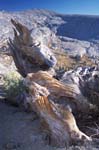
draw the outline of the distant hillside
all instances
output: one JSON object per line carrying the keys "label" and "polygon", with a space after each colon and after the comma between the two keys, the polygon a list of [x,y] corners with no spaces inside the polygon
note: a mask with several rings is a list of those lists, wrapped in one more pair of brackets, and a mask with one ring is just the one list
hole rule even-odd
{"label": "distant hillside", "polygon": [[13,33],[12,26],[9,19],[13,18],[19,21],[27,26],[31,29],[32,29],[32,35],[35,41],[36,40],[40,41],[42,40],[45,44],[49,46],[56,51],[65,51],[70,55],[76,56],[77,55],[82,56],[87,54],[89,56],[94,58],[99,57],[99,16],[95,16],[75,15],[65,15],[45,10],[41,10],[35,9],[34,10],[30,10],[19,12],[9,12],[1,11],[0,14],[0,47],[1,51],[6,49],[6,44],[9,37],[13,38]]}

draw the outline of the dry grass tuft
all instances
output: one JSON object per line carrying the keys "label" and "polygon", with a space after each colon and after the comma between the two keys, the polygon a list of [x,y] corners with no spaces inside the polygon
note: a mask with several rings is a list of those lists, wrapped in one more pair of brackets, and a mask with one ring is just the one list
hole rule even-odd
{"label": "dry grass tuft", "polygon": [[57,59],[57,64],[56,68],[58,69],[59,68],[64,68],[64,70],[67,70],[65,71],[72,69],[76,68],[74,67],[83,66],[90,66],[94,65],[95,67],[95,63],[87,56],[85,54],[82,58],[78,59],[76,58],[78,57],[72,57],[67,54],[68,53],[62,52],[60,54],[59,49],[56,53],[56,51],[54,52]]}

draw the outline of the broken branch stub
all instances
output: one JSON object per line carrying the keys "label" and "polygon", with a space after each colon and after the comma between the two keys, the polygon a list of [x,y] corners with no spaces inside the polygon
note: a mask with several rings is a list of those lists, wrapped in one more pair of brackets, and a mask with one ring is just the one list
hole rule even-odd
{"label": "broken branch stub", "polygon": [[36,72],[39,70],[48,70],[53,67],[56,63],[56,57],[55,59],[54,55],[48,47],[43,44],[39,43],[42,41],[36,42],[39,44],[35,44],[35,43],[31,34],[31,30],[30,30],[25,26],[16,21],[15,22],[12,18],[11,21],[14,26],[14,38],[13,40],[9,39],[9,43],[10,49],[12,53],[15,63],[16,66],[20,74],[24,77],[29,73]]}
{"label": "broken branch stub", "polygon": [[[20,23],[12,19],[11,20],[12,25],[13,24],[16,29],[14,29],[14,32],[15,38],[16,36],[19,41],[18,42],[20,41],[20,45],[21,43],[25,45],[29,45],[34,44],[32,42],[31,31],[32,30],[30,30],[24,25],[23,25]],[[19,37],[17,36],[17,32],[18,30]]]}
{"label": "broken branch stub", "polygon": [[[26,77],[27,73],[31,72],[32,71],[31,67],[33,60],[31,62],[30,59],[28,56],[29,54],[28,55],[29,51],[27,50],[28,48],[28,44],[29,46],[32,42],[32,39],[30,33],[30,32],[27,27],[24,26],[17,22],[12,19],[11,20],[12,24],[16,27],[12,30],[14,30],[14,40],[9,39],[9,43],[8,43],[13,57],[14,61],[19,73],[24,77]],[[32,54],[31,57],[32,59]]]}

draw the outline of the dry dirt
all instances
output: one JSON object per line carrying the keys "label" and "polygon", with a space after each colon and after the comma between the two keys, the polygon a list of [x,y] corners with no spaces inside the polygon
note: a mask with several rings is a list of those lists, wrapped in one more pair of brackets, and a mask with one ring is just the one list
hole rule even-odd
{"label": "dry dirt", "polygon": [[39,129],[40,127],[39,120],[35,115],[34,113],[29,113],[25,112],[22,110],[19,109],[21,108],[11,106],[8,104],[3,103],[5,102],[0,101],[0,150],[64,150],[68,149],[69,150],[99,150],[99,140],[95,140],[95,142],[92,142],[92,144],[85,143],[84,145],[72,146],[68,148],[58,148],[50,146],[47,145],[44,140],[44,134],[41,133]]}
{"label": "dry dirt", "polygon": [[13,107],[7,104],[0,102],[0,150],[45,150],[46,148],[42,139],[42,135],[39,132],[39,120],[35,118],[35,114],[31,113],[28,113],[23,111],[16,107]]}

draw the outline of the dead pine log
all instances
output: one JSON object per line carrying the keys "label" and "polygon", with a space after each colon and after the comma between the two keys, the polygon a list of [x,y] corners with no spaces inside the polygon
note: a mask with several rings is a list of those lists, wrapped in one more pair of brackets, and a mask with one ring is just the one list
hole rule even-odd
{"label": "dead pine log", "polygon": [[[37,112],[37,113],[45,126],[45,127],[42,126],[43,129],[47,131],[50,137],[51,141],[54,145],[63,146],[67,145],[65,144],[67,143],[71,143],[72,141],[85,140],[91,140],[91,138],[86,135],[82,132],[81,132],[77,126],[75,118],[73,115],[72,110],[75,111],[86,110],[88,105],[87,105],[86,101],[81,101],[77,99],[77,95],[74,90],[73,88],[72,88],[68,85],[64,85],[59,81],[53,78],[53,76],[48,73],[49,69],[54,67],[56,63],[56,59],[50,49],[49,49],[45,47],[41,44],[37,45],[34,44],[32,37],[28,28],[21,24],[13,20],[11,20],[12,24],[15,26],[14,33],[14,37],[15,35],[13,42],[10,38],[9,44],[16,66],[20,74],[24,77],[25,77],[25,85],[28,87],[29,91],[29,96],[27,100],[27,102],[30,106],[33,111]],[[40,71],[40,70],[44,70],[45,71]],[[65,100],[65,103],[62,102]]]}

